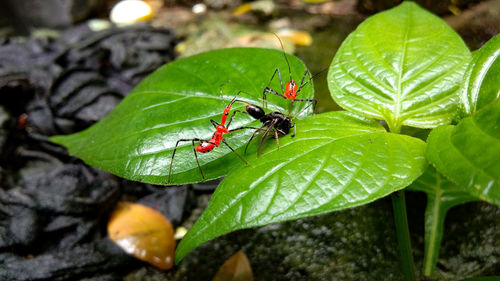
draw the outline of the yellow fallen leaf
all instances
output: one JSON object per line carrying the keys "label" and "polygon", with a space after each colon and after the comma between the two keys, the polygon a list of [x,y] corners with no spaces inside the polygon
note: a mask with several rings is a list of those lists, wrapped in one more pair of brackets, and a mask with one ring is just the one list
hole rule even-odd
{"label": "yellow fallen leaf", "polygon": [[283,39],[287,39],[293,41],[295,45],[300,46],[310,46],[312,43],[312,39],[311,34],[305,31],[291,30],[285,30],[283,31],[278,32],[278,36]]}
{"label": "yellow fallen leaf", "polygon": [[241,251],[239,251],[226,261],[219,269],[212,281],[253,281],[253,273],[249,262],[247,256]]}
{"label": "yellow fallen leaf", "polygon": [[175,243],[172,225],[162,214],[151,208],[140,204],[128,203],[119,203],[116,209],[114,210],[108,223],[108,234],[111,240],[128,253],[163,270],[170,269],[173,265],[173,259],[175,247]]}
{"label": "yellow fallen leaf", "polygon": [[241,5],[240,6],[233,10],[232,14],[235,15],[239,15],[244,14],[251,11],[252,9],[251,3],[245,3]]}

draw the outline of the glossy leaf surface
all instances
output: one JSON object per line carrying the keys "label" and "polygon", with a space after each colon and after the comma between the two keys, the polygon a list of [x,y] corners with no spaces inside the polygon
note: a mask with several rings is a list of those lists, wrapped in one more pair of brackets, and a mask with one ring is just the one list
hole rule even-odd
{"label": "glossy leaf surface", "polygon": [[444,222],[447,212],[451,207],[468,202],[478,200],[466,192],[460,187],[451,182],[441,175],[430,165],[423,175],[416,180],[408,189],[414,191],[421,191],[427,193],[427,205],[425,215],[425,252],[423,269],[423,273],[428,276],[432,276],[435,269],[439,253],[440,246],[444,230]]}
{"label": "glossy leaf surface", "polygon": [[429,136],[428,143],[427,157],[439,172],[463,188],[467,192],[479,199],[500,205],[500,98],[496,101],[478,111],[471,117],[465,118],[456,126],[444,126],[434,129]]}
{"label": "glossy leaf surface", "polygon": [[464,91],[462,93],[462,105],[461,110],[463,116],[467,116],[475,112],[491,102],[495,99],[500,97],[500,85],[499,81],[500,73],[500,34],[491,39],[482,47],[474,53],[472,61],[467,70],[466,76],[465,87]]}
{"label": "glossy leaf surface", "polygon": [[176,251],[176,262],[180,261],[188,252],[204,242],[226,233],[239,229],[265,225],[315,215],[366,204],[407,186],[423,172],[427,164],[424,155],[425,145],[423,141],[407,136],[387,133],[381,125],[374,121],[361,118],[347,112],[332,112],[313,116],[297,123],[297,134],[294,139],[289,136],[280,138],[280,149],[271,141],[267,143],[263,154],[259,158],[249,157],[250,166],[234,170],[225,178],[216,190],[206,210],[180,243]]}
{"label": "glossy leaf surface", "polygon": [[123,249],[123,250],[139,259],[147,262],[163,270],[170,269],[173,265],[173,258],[175,247],[175,243],[172,225],[161,213],[149,207],[140,204],[128,203],[120,203],[116,209],[114,210],[108,223],[108,234],[111,240]]}
{"label": "glossy leaf surface", "polygon": [[460,37],[444,21],[421,8],[413,2],[404,2],[397,7],[377,14],[367,19],[353,32],[345,40],[332,61],[328,76],[330,91],[335,101],[345,109],[378,119],[385,119],[392,131],[396,130],[402,125],[424,128],[430,128],[449,123],[456,113],[459,88],[466,65],[470,59],[470,52]]}
{"label": "glossy leaf surface", "polygon": [[[125,178],[156,184],[166,184],[169,172],[170,160],[177,140],[199,138],[208,140],[214,132],[210,119],[220,122],[224,108],[238,91],[245,91],[250,94],[240,94],[241,99],[261,104],[262,93],[276,67],[280,67],[284,78],[289,77],[287,66],[281,51],[255,48],[233,48],[213,51],[178,60],[160,68],[144,80],[106,117],[98,123],[86,130],[72,135],[52,137],[51,141],[66,146],[71,154],[80,158],[88,164]],[[199,154],[199,160],[207,180],[224,176],[231,167],[244,165],[242,161],[223,144],[209,153]],[[183,184],[201,181],[201,176],[196,163],[191,142],[182,142],[177,150],[173,167],[171,184]],[[235,149],[244,146],[253,131],[245,130],[227,137],[227,142]],[[289,101],[277,96],[268,94],[268,108],[287,112]],[[293,75],[298,80],[306,69],[304,64],[294,56],[288,56]],[[230,126],[230,130],[255,121],[245,114],[238,114]],[[298,98],[313,98],[313,88],[310,82],[299,94]],[[298,112],[311,103],[295,102],[292,113]],[[244,110],[245,103],[234,103],[233,109]],[[274,79],[271,85],[274,89],[280,89],[279,79]],[[219,87],[222,83],[225,102],[220,101]],[[312,113],[312,108],[302,114],[305,116]]]}
{"label": "glossy leaf surface", "polygon": [[246,255],[242,251],[238,251],[238,252],[228,259],[219,269],[212,281],[253,281],[253,274],[251,266],[249,261]]}

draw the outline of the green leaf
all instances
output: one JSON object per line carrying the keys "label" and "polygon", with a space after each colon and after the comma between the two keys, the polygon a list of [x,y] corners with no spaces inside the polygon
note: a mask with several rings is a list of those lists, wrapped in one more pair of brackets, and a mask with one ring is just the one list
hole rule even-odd
{"label": "green leaf", "polygon": [[500,85],[499,81],[500,73],[500,34],[491,39],[481,48],[474,52],[472,61],[469,66],[466,73],[465,87],[462,92],[461,103],[461,112],[463,116],[468,116],[480,109],[491,102],[495,99],[500,97]]}
{"label": "green leaf", "polygon": [[425,157],[425,143],[419,139],[386,132],[382,126],[375,121],[357,117],[353,114],[345,112],[331,112],[314,116],[297,122],[297,134],[295,138],[288,136],[280,139],[280,149],[271,141],[267,142],[263,155],[259,158],[253,157],[249,158],[250,166],[238,168],[230,173],[217,188],[206,210],[178,246],[176,253],[176,262],[180,261],[188,252],[204,242],[226,233],[239,229],[265,225],[329,212],[366,204],[405,187],[422,174],[427,164]]}
{"label": "green leaf", "polygon": [[465,118],[456,126],[444,126],[434,129],[429,136],[428,143],[427,157],[439,172],[458,185],[464,188],[465,191],[479,199],[496,204],[500,206],[500,98],[496,101],[478,111],[471,117]]}
{"label": "green leaf", "polygon": [[[255,48],[233,48],[213,51],[178,60],[160,68],[141,82],[107,117],[86,130],[72,135],[51,137],[51,141],[66,146],[71,154],[80,158],[88,164],[128,179],[157,184],[166,184],[173,150],[177,140],[197,138],[210,139],[214,131],[210,119],[220,122],[224,107],[235,94],[242,89],[251,95],[241,94],[240,98],[260,105],[263,91],[276,67],[281,68],[283,75],[288,78],[288,68],[281,51]],[[207,180],[223,176],[233,167],[245,164],[223,144],[211,152],[199,155],[200,164]],[[172,184],[183,184],[201,181],[201,176],[196,163],[191,142],[182,142],[177,150],[172,171]],[[244,146],[252,133],[250,129],[228,136],[227,141],[234,149]],[[277,96],[268,94],[268,108],[287,112],[289,101]],[[288,55],[294,77],[300,77],[305,71],[305,66],[298,58]],[[236,128],[255,121],[245,114],[237,114],[230,128]],[[299,93],[299,98],[313,98],[313,86],[309,84]],[[294,102],[292,115],[298,112],[310,103]],[[225,102],[220,101],[219,86],[224,83],[223,89]],[[244,110],[245,103],[234,103],[233,109]],[[270,85],[275,89],[280,89],[278,78]],[[312,115],[312,109],[308,108],[301,116]]]}
{"label": "green leaf", "polygon": [[458,94],[466,64],[470,61],[470,52],[460,37],[444,21],[421,8],[413,2],[404,2],[397,7],[375,15],[364,21],[354,32],[350,34],[339,49],[330,67],[328,78],[330,91],[335,101],[347,110],[363,114],[373,118],[385,120],[393,132],[397,132],[401,125],[405,125],[423,128],[430,128],[449,123],[456,114]]}
{"label": "green leaf", "polygon": [[443,233],[444,222],[447,212],[451,207],[468,202],[476,200],[473,196],[464,191],[464,189],[454,184],[441,175],[430,165],[424,174],[407,188],[412,191],[421,191],[427,193],[427,205],[425,215],[425,248],[424,265],[423,273],[427,276],[432,276],[436,266],[438,256]]}

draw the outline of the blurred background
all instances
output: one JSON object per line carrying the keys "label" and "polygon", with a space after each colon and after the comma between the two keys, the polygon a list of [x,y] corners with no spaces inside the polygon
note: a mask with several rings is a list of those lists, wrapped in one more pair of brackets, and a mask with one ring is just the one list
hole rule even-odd
{"label": "blurred background", "polygon": [[[362,207],[332,214],[232,233],[205,244],[193,252],[178,266],[165,272],[128,256],[107,239],[106,227],[110,214],[118,201],[134,201],[155,208],[168,218],[176,229],[192,225],[206,205],[218,182],[167,188],[128,181],[87,166],[79,160],[68,156],[64,149],[47,142],[49,136],[76,132],[86,128],[106,115],[147,75],[162,65],[178,58],[214,49],[239,46],[281,48],[273,33],[282,37],[285,50],[303,60],[313,74],[328,68],[337,49],[345,38],[358,24],[371,15],[399,4],[399,0],[270,0],[248,1],[211,0],[199,1],[151,0],[2,0],[0,7],[0,181],[0,280],[210,280],[226,259],[242,248],[248,256],[256,280],[404,280],[400,272],[390,201],[384,199]],[[466,276],[500,275],[500,209],[484,203],[470,203],[453,209],[448,215],[436,280],[456,280]],[[441,17],[459,33],[472,51],[500,32],[500,0],[418,0],[420,5]],[[421,268],[423,252],[423,214],[425,210],[425,195],[411,192],[408,196],[408,207],[417,267]],[[314,80],[318,102],[317,113],[338,109],[329,94],[324,74]]]}
{"label": "blurred background", "polygon": [[[286,51],[295,54],[303,60],[312,72],[316,73],[328,67],[338,47],[346,36],[365,18],[372,14],[393,7],[402,1],[398,0],[339,0],[335,1],[317,0],[294,0],[288,1],[270,0],[248,1],[236,0],[176,1],[159,0],[137,1],[95,0],[4,0],[0,12],[0,37],[27,36],[42,38],[56,38],[72,27],[85,25],[92,31],[98,31],[128,24],[141,22],[153,27],[172,30],[178,40],[175,46],[175,55],[186,56],[201,52],[224,47],[245,46],[279,48],[279,44],[270,32],[278,34],[284,41]],[[461,35],[472,50],[477,49],[500,30],[500,1],[460,0],[418,0],[420,5],[442,17]],[[318,113],[337,108],[328,93],[324,77],[317,80],[317,97],[319,101]]]}

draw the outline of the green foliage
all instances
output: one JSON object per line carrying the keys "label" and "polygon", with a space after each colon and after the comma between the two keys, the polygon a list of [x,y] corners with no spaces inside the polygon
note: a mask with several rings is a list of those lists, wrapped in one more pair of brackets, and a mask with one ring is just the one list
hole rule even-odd
{"label": "green foliage", "polygon": [[378,123],[344,112],[333,112],[317,115],[297,123],[297,134],[295,138],[287,137],[280,139],[280,150],[269,149],[260,157],[249,157],[250,166],[232,171],[218,187],[205,211],[178,246],[176,253],[177,262],[199,244],[226,233],[239,229],[258,226],[320,214],[361,205],[373,201],[405,187],[422,174],[427,164],[424,157],[425,143],[418,139],[402,135],[387,133]]}
{"label": "green foliage", "polygon": [[[262,91],[267,84],[275,68],[280,67],[288,77],[288,69],[281,51],[251,48],[237,48],[213,51],[178,60],[162,67],[146,78],[105,118],[86,130],[72,135],[51,137],[51,141],[66,146],[71,155],[79,157],[88,164],[125,178],[155,184],[166,184],[169,172],[170,160],[177,140],[197,138],[210,139],[214,131],[209,119],[219,122],[224,108],[238,91],[245,91],[250,94],[240,94],[240,99],[261,104]],[[200,164],[207,179],[214,179],[226,175],[230,168],[245,164],[225,146],[225,144],[213,151],[199,156]],[[201,178],[194,156],[191,142],[183,142],[177,150],[172,173],[172,184],[200,182]],[[227,142],[235,149],[243,147],[251,134],[250,129],[228,136]],[[286,112],[288,108],[288,102],[282,98],[268,94],[268,105],[270,109]],[[293,75],[300,78],[306,69],[304,64],[294,56],[288,56]],[[248,116],[240,113],[231,124],[231,128],[236,128],[255,121]],[[300,98],[313,98],[313,88],[311,83],[300,91]],[[296,102],[291,114],[299,113],[308,103]],[[235,103],[233,109],[244,110],[245,103]],[[275,89],[280,89],[279,80],[275,78],[271,86]],[[222,83],[225,102],[221,101],[219,87]],[[311,114],[313,110],[307,110],[301,116]]]}
{"label": "green foliage", "polygon": [[428,139],[428,145],[427,156],[429,160],[436,168],[441,173],[461,187],[465,191],[479,199],[495,204],[500,205],[500,163],[499,159],[500,151],[500,98],[489,105],[478,111],[470,117],[464,119],[456,126],[442,126],[432,131]]}
{"label": "green foliage", "polygon": [[449,209],[457,205],[476,200],[475,198],[466,192],[460,187],[454,184],[445,178],[430,165],[423,175],[410,186],[409,190],[426,192],[427,196],[427,206],[425,214],[425,251],[424,274],[429,276],[433,273],[436,266],[440,246],[443,234],[444,220]]}
{"label": "green foliage", "polygon": [[456,205],[473,200],[484,200],[498,205],[500,201],[499,167],[498,160],[500,153],[500,101],[498,97],[500,90],[498,82],[500,65],[498,57],[500,53],[500,37],[496,36],[479,50],[475,52],[464,78],[461,102],[461,116],[472,115],[464,119],[456,126],[444,126],[434,129],[429,136],[427,154],[428,159],[440,173],[430,169],[409,188],[426,192],[428,199],[426,212],[424,274],[431,276],[435,268],[439,252],[439,247],[443,233],[443,224],[448,209]]}
{"label": "green foliage", "polygon": [[464,88],[462,92],[461,105],[460,110],[463,117],[470,115],[496,99],[500,97],[500,85],[499,81],[500,73],[500,35],[497,35],[490,40],[480,49],[474,53],[472,61],[469,66],[465,77]]}
{"label": "green foliage", "polygon": [[[207,180],[227,175],[215,192],[207,209],[180,243],[175,258],[177,263],[193,249],[204,242],[231,231],[315,215],[362,205],[397,191],[400,196],[394,196],[398,236],[407,242],[406,272],[409,279],[414,279],[408,236],[397,222],[406,220],[403,189],[411,184],[410,189],[427,193],[424,275],[432,275],[437,260],[446,212],[455,205],[478,199],[500,204],[499,170],[500,140],[499,60],[500,36],[496,37],[474,54],[473,58],[460,37],[440,19],[411,2],[405,2],[397,7],[371,17],[361,24],[344,42],[333,59],[328,76],[329,89],[335,101],[349,112],[326,113],[296,121],[297,135],[293,138],[289,135],[279,139],[279,150],[274,140],[265,140],[261,157],[256,156],[258,141],[254,141],[245,157],[251,165],[246,167],[228,148],[222,146],[198,158]],[[241,94],[241,99],[258,104],[263,90],[276,67],[281,68],[284,80],[288,80],[288,68],[281,51],[239,48],[214,51],[179,60],[161,68],[140,83],[126,99],[107,117],[87,130],[73,135],[52,137],[52,141],[66,146],[72,155],[78,156],[89,164],[129,179],[159,184],[166,184],[173,147],[178,139],[210,138],[214,131],[209,120],[219,121],[224,106],[240,89],[251,94]],[[180,145],[173,165],[172,184],[196,183],[201,180],[190,142]],[[268,95],[270,110],[278,110],[293,116],[309,104],[300,102],[293,103],[273,95]],[[241,154],[252,131],[248,130],[226,136],[228,141]],[[412,132],[411,128],[433,128],[426,144],[417,138],[400,134],[401,131]],[[295,56],[287,56],[297,83],[306,68]],[[230,128],[258,123],[244,114],[237,114]],[[313,88],[311,83],[301,91],[299,98],[313,98]],[[455,126],[449,125],[456,115],[460,99],[462,120]],[[224,103],[219,98],[219,86],[224,83]],[[235,103],[232,110],[243,110],[245,103]],[[280,91],[279,82],[276,78],[271,87]],[[389,128],[389,132],[375,119],[384,120]],[[313,113],[311,109],[304,111],[304,117]],[[427,166],[426,156],[435,168]]]}
{"label": "green foliage", "polygon": [[430,128],[449,123],[456,114],[457,102],[457,95],[460,85],[460,80],[470,59],[470,53],[460,37],[444,22],[439,18],[422,9],[414,2],[405,2],[395,8],[372,16],[361,24],[345,40],[335,56],[328,76],[330,91],[335,101],[346,110],[360,113],[373,118],[385,120],[393,132],[398,130],[403,125],[424,128]]}

